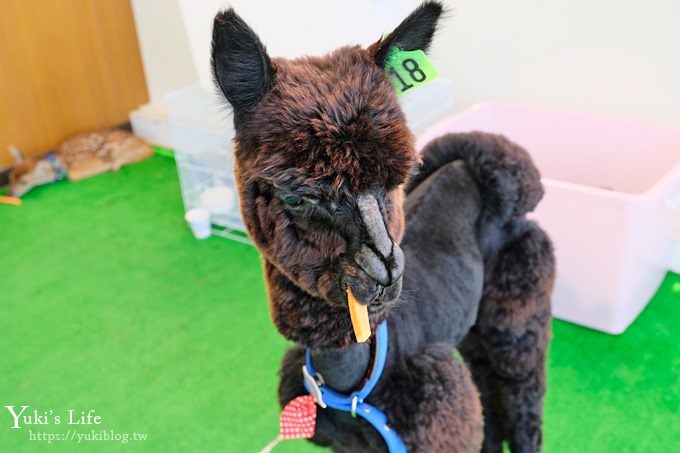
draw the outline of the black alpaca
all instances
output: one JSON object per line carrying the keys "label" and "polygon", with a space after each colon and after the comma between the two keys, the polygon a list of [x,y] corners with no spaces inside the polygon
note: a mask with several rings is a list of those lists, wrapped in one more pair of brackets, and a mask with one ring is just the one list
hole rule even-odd
{"label": "black alpaca", "polygon": [[[345,295],[348,288],[367,306],[373,331],[384,321],[390,329],[386,369],[366,401],[383,412],[409,451],[444,452],[501,451],[505,439],[514,452],[540,449],[545,350],[548,339],[554,263],[550,242],[539,227],[525,218],[543,195],[539,175],[526,152],[502,137],[479,133],[445,136],[426,146],[419,169],[413,139],[383,67],[389,50],[428,49],[442,8],[438,2],[425,2],[389,35],[368,48],[344,47],[326,56],[290,60],[270,58],[257,36],[231,9],[216,16],[213,34],[213,69],[217,83],[234,110],[236,132],[235,169],[245,225],[263,257],[272,317],[280,333],[299,344],[287,352],[283,362],[279,395],[282,406],[306,392],[302,377],[306,347],[326,386],[347,393],[361,386],[375,359],[371,344],[355,344]],[[313,442],[341,451],[386,451],[384,438],[367,422],[344,411],[320,408]],[[466,362],[453,357],[457,345]]]}

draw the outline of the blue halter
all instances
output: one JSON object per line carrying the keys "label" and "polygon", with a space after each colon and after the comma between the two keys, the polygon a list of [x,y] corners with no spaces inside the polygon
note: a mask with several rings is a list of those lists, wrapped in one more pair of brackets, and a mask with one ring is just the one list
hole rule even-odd
{"label": "blue halter", "polygon": [[406,453],[406,447],[397,433],[388,425],[386,415],[380,410],[364,401],[370,394],[378,382],[383,372],[387,357],[388,343],[388,333],[387,322],[383,321],[377,327],[375,339],[376,343],[373,367],[368,378],[362,387],[348,395],[339,393],[325,385],[322,378],[315,370],[312,363],[310,348],[306,352],[306,364],[303,368],[304,386],[309,393],[322,408],[326,407],[351,413],[353,417],[360,416],[370,423],[382,436],[390,453]]}

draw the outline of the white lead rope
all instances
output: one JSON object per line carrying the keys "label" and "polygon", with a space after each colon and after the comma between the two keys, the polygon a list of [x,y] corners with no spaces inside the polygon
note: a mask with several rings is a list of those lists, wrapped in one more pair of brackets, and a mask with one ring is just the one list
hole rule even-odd
{"label": "white lead rope", "polygon": [[259,453],[270,453],[276,445],[278,445],[283,439],[282,435],[280,434],[263,448]]}

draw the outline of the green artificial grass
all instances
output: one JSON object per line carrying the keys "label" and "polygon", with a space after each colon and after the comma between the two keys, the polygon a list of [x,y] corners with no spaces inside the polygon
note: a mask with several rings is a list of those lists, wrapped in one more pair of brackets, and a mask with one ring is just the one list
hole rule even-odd
{"label": "green artificial grass", "polygon": [[[20,207],[0,205],[2,271],[0,275],[0,452],[31,451],[134,451],[257,452],[277,434],[279,409],[276,398],[278,364],[287,344],[271,324],[258,254],[252,247],[217,237],[196,241],[185,226],[174,160],[158,156],[142,163],[76,183],[62,182],[31,191]],[[554,320],[554,339],[550,348],[544,438],[546,452],[680,452],[680,371],[679,324],[680,276],[670,273],[653,301],[623,336],[611,336]],[[142,433],[148,436],[144,441],[48,441],[30,440],[30,432],[67,435],[70,429],[80,433]],[[41,413],[52,411],[49,425],[27,425],[15,430],[5,405],[27,405]],[[69,408],[79,415],[92,409],[101,417],[101,425],[66,425]],[[276,448],[275,452],[318,452],[304,441],[289,441]],[[54,415],[61,416],[61,425],[54,424]]]}

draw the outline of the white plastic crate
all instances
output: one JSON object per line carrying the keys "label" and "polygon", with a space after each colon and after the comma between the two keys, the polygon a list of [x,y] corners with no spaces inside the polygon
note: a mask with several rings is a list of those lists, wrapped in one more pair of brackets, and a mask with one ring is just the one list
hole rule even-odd
{"label": "white plastic crate", "polygon": [[400,104],[406,116],[408,125],[414,134],[419,135],[423,133],[431,126],[439,120],[452,114],[454,105],[454,89],[453,80],[438,78],[399,98]]}
{"label": "white plastic crate", "polygon": [[204,91],[195,84],[168,94],[165,99],[169,109],[172,137],[185,211],[198,207],[206,207],[201,196],[215,189],[227,190],[231,193],[233,202],[229,209],[211,213],[212,233],[242,242],[250,243],[249,239],[244,235],[245,229],[241,219],[233,171],[233,130],[232,121],[224,102],[219,96]]}
{"label": "white plastic crate", "polygon": [[[216,93],[207,92],[198,85],[190,85],[166,95],[166,102],[169,111],[171,132],[184,204],[185,211],[202,206],[201,195],[211,189],[225,187],[232,191],[235,202],[233,208],[226,214],[210,215],[213,226],[213,233],[243,242],[251,243],[242,233],[246,231],[241,219],[236,188],[233,173],[233,141],[234,133],[231,115],[224,99]],[[437,79],[421,88],[401,97],[400,101],[410,127],[416,134],[423,131],[437,120],[450,115],[453,107],[453,81],[446,79]]]}
{"label": "white plastic crate", "polygon": [[528,150],[541,172],[546,194],[533,215],[554,241],[557,260],[557,277],[553,301],[553,312],[556,317],[613,334],[622,333],[631,324],[653,295],[672,263],[672,251],[680,233],[680,130],[621,120],[514,105],[488,103],[477,105],[432,127],[419,141],[419,149],[435,137],[451,132],[484,131],[503,134]]}

